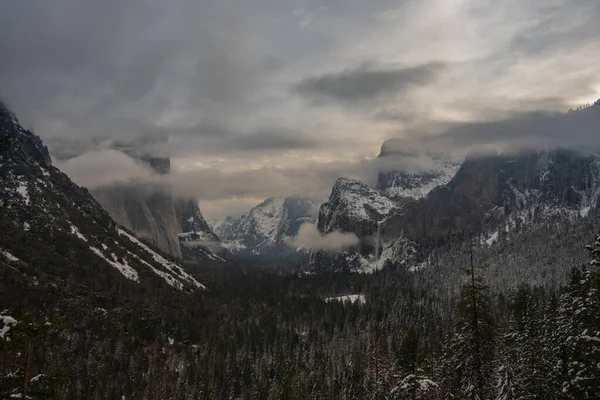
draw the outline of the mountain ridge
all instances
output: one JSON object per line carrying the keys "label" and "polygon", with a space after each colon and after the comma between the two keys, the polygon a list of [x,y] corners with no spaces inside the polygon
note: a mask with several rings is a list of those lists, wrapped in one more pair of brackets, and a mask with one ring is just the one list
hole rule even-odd
{"label": "mountain ridge", "polygon": [[14,115],[0,102],[0,135],[4,135],[8,143],[0,152],[0,199],[3,229],[7,234],[1,236],[0,247],[5,258],[18,271],[35,276],[46,274],[60,280],[74,274],[81,277],[81,281],[93,285],[107,280],[149,285],[167,285],[179,290],[190,291],[206,288],[179,265],[137,239],[126,230],[116,224],[87,190],[75,184],[63,173],[53,166],[48,150],[39,137],[22,127]]}

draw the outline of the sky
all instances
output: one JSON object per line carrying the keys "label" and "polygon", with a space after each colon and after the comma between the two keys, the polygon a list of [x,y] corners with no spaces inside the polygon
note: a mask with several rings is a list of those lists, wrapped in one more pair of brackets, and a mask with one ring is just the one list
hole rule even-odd
{"label": "sky", "polygon": [[600,23],[600,3],[596,0],[338,0],[330,1],[302,0],[127,0],[4,0],[0,23],[0,96],[24,122],[46,141],[57,165],[81,185],[94,188],[116,180],[147,179],[149,170],[118,149],[129,146],[154,155],[170,155],[172,162],[171,184],[179,190],[198,197],[204,214],[210,219],[243,212],[270,196],[302,195],[327,195],[337,176],[355,177],[370,182],[376,173],[374,161],[384,140],[395,137],[460,153],[490,147],[539,144],[600,146],[593,121],[584,121],[573,138],[573,121],[555,113],[600,99]]}

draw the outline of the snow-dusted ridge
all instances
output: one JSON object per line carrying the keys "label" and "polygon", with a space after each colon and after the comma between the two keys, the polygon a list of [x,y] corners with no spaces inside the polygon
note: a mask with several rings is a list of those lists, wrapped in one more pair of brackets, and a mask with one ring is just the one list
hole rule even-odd
{"label": "snow-dusted ridge", "polygon": [[[2,210],[2,228],[13,234],[31,240],[11,240],[5,235],[0,235],[0,263],[10,262],[12,270],[27,276],[36,265],[36,258],[42,254],[53,262],[73,268],[87,267],[84,263],[90,263],[99,268],[90,269],[92,275],[85,278],[92,280],[96,278],[93,274],[112,274],[116,271],[129,282],[142,285],[148,282],[150,271],[176,289],[186,291],[206,288],[182,269],[180,265],[167,259],[115,224],[108,214],[85,188],[79,187],[53,165],[47,149],[38,136],[23,128],[9,111],[0,102],[0,134],[8,136],[9,145],[0,149],[0,206]],[[51,274],[50,278],[59,281],[64,278],[50,269],[46,273]]]}
{"label": "snow-dusted ridge", "polygon": [[103,254],[102,251],[90,245],[90,250],[104,260],[110,265],[115,268],[124,276],[132,281],[139,282],[139,276],[136,270],[129,265],[127,261],[119,262],[116,257],[114,253],[111,256],[112,260]]}
{"label": "snow-dusted ridge", "polygon": [[[179,279],[187,282],[200,289],[206,289],[206,287],[184,271],[178,264],[168,260],[134,237],[125,231],[119,228],[118,231],[119,234],[128,238],[132,242],[147,252],[154,260],[156,262],[165,268],[174,276]],[[172,279],[168,279],[167,282],[173,286]],[[163,274],[160,275],[164,278]],[[152,269],[156,272],[156,269]]]}

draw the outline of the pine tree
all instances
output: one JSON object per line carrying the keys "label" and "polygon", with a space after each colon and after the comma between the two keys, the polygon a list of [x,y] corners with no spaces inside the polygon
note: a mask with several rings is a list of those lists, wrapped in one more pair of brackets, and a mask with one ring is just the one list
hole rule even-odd
{"label": "pine tree", "polygon": [[[573,269],[565,294],[560,299],[560,313],[558,322],[560,358],[556,368],[558,377],[562,378],[562,394],[564,399],[596,399],[600,397],[600,279],[597,272],[585,267],[583,270]],[[595,269],[600,263],[600,236],[597,236],[594,245],[586,247],[591,251],[592,259],[590,265]]]}
{"label": "pine tree", "polygon": [[492,381],[494,354],[494,331],[493,316],[491,312],[489,295],[481,277],[476,271],[473,261],[472,251],[470,266],[466,271],[468,275],[468,281],[461,289],[458,311],[458,322],[457,331],[445,351],[447,357],[445,369],[446,373],[446,385],[447,395],[466,400],[482,400],[491,398],[494,386]]}
{"label": "pine tree", "polygon": [[515,398],[521,400],[538,398],[545,390],[546,379],[550,371],[543,361],[544,351],[544,330],[542,322],[543,314],[537,295],[527,286],[523,286],[518,290],[513,303],[509,331],[504,337],[508,347],[505,352],[509,354],[503,361],[504,365],[511,371],[513,378]]}
{"label": "pine tree", "polygon": [[513,374],[511,368],[505,366],[501,366],[498,370],[498,380],[496,388],[496,400],[515,400],[516,398],[514,392]]}

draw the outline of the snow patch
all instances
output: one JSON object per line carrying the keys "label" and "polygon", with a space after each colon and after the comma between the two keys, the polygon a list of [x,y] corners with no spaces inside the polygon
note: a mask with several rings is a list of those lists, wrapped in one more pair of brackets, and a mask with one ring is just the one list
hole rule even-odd
{"label": "snow patch", "polygon": [[104,255],[100,250],[94,247],[90,246],[90,250],[103,259],[112,266],[118,270],[127,278],[134,281],[139,282],[139,277],[136,271],[124,261],[124,263],[121,263],[116,260],[116,256],[113,254],[112,255],[113,260],[111,260]]}
{"label": "snow patch", "polygon": [[489,235],[491,236],[487,238],[483,241],[489,246],[498,241],[499,232],[497,231]]}
{"label": "snow patch", "polygon": [[28,193],[28,189],[27,185],[24,181],[20,181],[19,184],[20,185],[16,188],[16,192],[22,197],[24,198],[25,204],[29,206],[31,203],[30,198]]}
{"label": "snow patch", "polygon": [[350,294],[352,295],[348,295],[333,297],[329,297],[325,299],[326,302],[337,301],[337,302],[348,303],[355,304],[353,303],[364,304],[366,303],[365,295],[363,294]]}
{"label": "snow patch", "polygon": [[0,338],[4,339],[6,334],[10,331],[11,327],[14,327],[19,322],[12,317],[8,315],[0,315],[0,321],[2,322],[2,326],[0,329]]}
{"label": "snow patch", "polygon": [[0,254],[1,254],[10,261],[13,262],[18,262],[21,260],[19,259],[6,250],[0,248]]}
{"label": "snow patch", "polygon": [[[71,224],[71,234],[73,234],[77,236],[77,237],[85,242],[87,242],[88,241],[86,237],[82,234],[81,233],[75,225]],[[106,250],[106,246],[105,247],[103,244],[104,250]]]}
{"label": "snow patch", "polygon": [[[161,265],[177,278],[188,282],[197,288],[206,289],[206,287],[184,271],[180,266],[173,262],[168,260],[128,233],[121,229],[116,229],[120,235],[125,236],[132,242],[143,249],[152,256],[155,262]],[[165,275],[167,275],[174,279],[176,279],[173,276],[153,268],[154,272],[167,279]],[[171,284],[168,279],[167,282]],[[161,272],[160,275],[157,271]]]}

